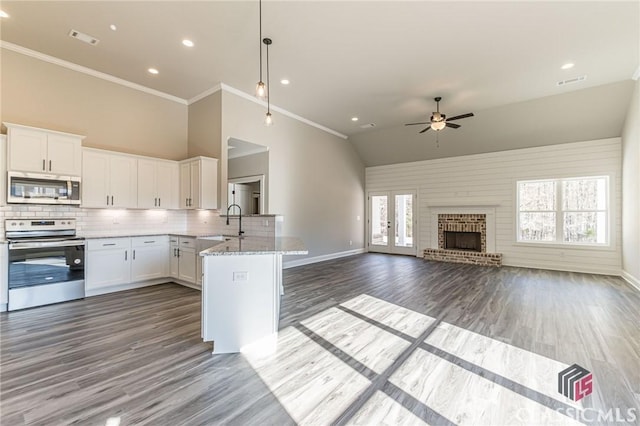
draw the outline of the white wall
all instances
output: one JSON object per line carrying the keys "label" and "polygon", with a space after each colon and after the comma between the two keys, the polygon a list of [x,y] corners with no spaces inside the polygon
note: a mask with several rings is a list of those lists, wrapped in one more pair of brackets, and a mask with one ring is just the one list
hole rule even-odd
{"label": "white wall", "polygon": [[640,105],[640,81],[636,81],[632,99],[627,115],[622,136],[622,194],[623,199],[622,208],[622,261],[623,277],[640,289]]}
{"label": "white wall", "polygon": [[[496,252],[504,253],[503,261],[505,265],[620,275],[621,267],[621,143],[619,138],[599,140],[441,159],[366,168],[366,191],[396,189],[418,189],[419,250],[430,247],[431,242],[430,215],[429,205],[466,205],[470,206],[495,205],[496,219]],[[516,181],[525,179],[573,177],[612,174],[613,218],[612,248],[608,250],[595,250],[561,247],[545,247],[516,244],[515,219]]]}

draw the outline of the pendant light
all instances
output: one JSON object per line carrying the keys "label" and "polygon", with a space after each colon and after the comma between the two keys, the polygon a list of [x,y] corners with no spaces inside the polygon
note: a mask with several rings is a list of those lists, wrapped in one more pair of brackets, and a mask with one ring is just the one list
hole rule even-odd
{"label": "pendant light", "polygon": [[267,126],[273,126],[273,120],[272,115],[270,111],[270,98],[269,87],[270,83],[269,78],[269,47],[272,43],[272,40],[269,38],[263,38],[263,42],[266,46],[266,72],[267,82],[266,89],[267,111],[265,118],[264,124]]}
{"label": "pendant light", "polygon": [[259,68],[260,66],[259,75],[259,81],[256,86],[256,96],[260,99],[265,100],[267,91],[265,84],[262,79],[262,18],[262,13],[261,0],[259,0],[259,61]]}

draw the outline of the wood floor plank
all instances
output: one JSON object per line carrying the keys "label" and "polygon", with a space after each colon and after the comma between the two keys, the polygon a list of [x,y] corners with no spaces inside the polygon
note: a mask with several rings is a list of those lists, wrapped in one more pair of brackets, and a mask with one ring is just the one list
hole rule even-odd
{"label": "wood floor plank", "polygon": [[[121,425],[238,424],[372,424],[468,424],[509,422],[523,408],[536,421],[547,415],[551,422],[570,423],[576,419],[555,412],[556,407],[603,410],[635,410],[640,418],[640,294],[618,277],[505,267],[497,268],[431,262],[411,257],[365,254],[284,270],[285,293],[283,297],[277,353],[266,356],[251,354],[211,355],[211,346],[200,339],[200,292],[171,283],[43,307],[0,314],[0,425],[53,424],[104,425],[108,418],[117,418]],[[576,404],[554,391],[556,369],[576,363],[594,373],[594,393]]]}

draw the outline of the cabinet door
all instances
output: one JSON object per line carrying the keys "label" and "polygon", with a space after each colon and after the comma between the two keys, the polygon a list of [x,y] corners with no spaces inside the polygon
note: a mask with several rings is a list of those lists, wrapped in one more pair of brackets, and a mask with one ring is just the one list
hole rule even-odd
{"label": "cabinet door", "polygon": [[170,251],[170,277],[178,279],[179,277],[179,264],[178,247],[177,243],[175,244],[171,244]]}
{"label": "cabinet door", "polygon": [[158,161],[156,169],[156,192],[158,199],[158,207],[166,209],[177,209],[179,206],[179,168],[177,163],[159,162]]}
{"label": "cabinet door", "polygon": [[49,134],[47,140],[47,158],[46,171],[62,175],[76,176],[80,176],[82,171],[81,164],[81,158],[82,154],[81,147],[81,141],[79,138],[65,135],[53,134]]}
{"label": "cabinet door", "polygon": [[201,165],[200,161],[193,161],[191,164],[190,178],[191,186],[191,193],[192,199],[191,206],[194,208],[202,208],[201,185]]}
{"label": "cabinet door", "polygon": [[147,160],[139,159],[137,166],[137,206],[140,208],[158,208],[158,195],[156,190],[157,170],[157,162],[152,160]]}
{"label": "cabinet door", "polygon": [[126,284],[130,282],[130,266],[131,256],[130,249],[119,249],[109,250],[88,250],[87,255],[86,276],[85,285],[86,289],[90,290]]}
{"label": "cabinet door", "polygon": [[46,158],[47,154],[47,133],[39,131],[19,128],[10,128],[8,132],[8,170],[18,171],[47,172]]}
{"label": "cabinet door", "polygon": [[187,249],[181,248],[179,254],[179,274],[178,278],[186,282],[192,283],[196,283],[196,255],[194,249]]}
{"label": "cabinet door", "polygon": [[131,278],[132,282],[142,281],[146,280],[167,277],[168,244],[164,245],[155,245],[147,247],[132,247]]}
{"label": "cabinet door", "polygon": [[131,157],[115,155],[110,159],[110,197],[111,207],[132,208],[137,207],[137,173],[136,169],[137,165],[137,160]]}
{"label": "cabinet door", "polygon": [[109,189],[109,174],[110,156],[106,154],[85,150],[83,153],[83,172],[81,185],[82,187],[82,207],[90,207],[105,208],[110,206]]}
{"label": "cabinet door", "polygon": [[190,201],[192,197],[191,193],[192,191],[191,183],[192,179],[191,174],[191,163],[180,163],[180,202],[179,204],[181,209],[195,208],[190,206]]}

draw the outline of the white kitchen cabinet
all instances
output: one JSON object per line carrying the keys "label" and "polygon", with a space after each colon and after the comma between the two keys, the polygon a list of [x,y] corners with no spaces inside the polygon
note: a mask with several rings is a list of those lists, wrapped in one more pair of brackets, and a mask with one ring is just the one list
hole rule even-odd
{"label": "white kitchen cabinet", "polygon": [[213,158],[203,157],[197,157],[180,162],[180,208],[185,209],[218,209],[217,190],[217,174],[218,160]]}
{"label": "white kitchen cabinet", "polygon": [[83,154],[82,207],[113,208],[137,208],[137,157],[100,150],[85,148]]}
{"label": "white kitchen cabinet", "polygon": [[0,135],[0,206],[6,205],[7,199],[7,179],[6,158],[7,148],[6,139],[6,135]]}
{"label": "white kitchen cabinet", "polygon": [[178,280],[191,284],[196,284],[196,272],[197,268],[196,263],[196,238],[192,237],[179,236],[170,236],[171,243],[170,250],[170,276]]}
{"label": "white kitchen cabinet", "polygon": [[131,264],[131,282],[136,282],[166,277],[169,273],[167,266],[169,259],[169,240],[168,236],[145,236],[143,237],[135,237],[131,238],[132,259]]}
{"label": "white kitchen cabinet", "polygon": [[70,176],[80,176],[82,172],[82,142],[83,136],[8,123],[4,123],[8,130],[7,166],[8,170],[15,171],[47,173]]}
{"label": "white kitchen cabinet", "polygon": [[131,280],[131,238],[117,238],[91,239],[87,241],[85,288],[87,290],[93,290],[116,286],[129,283]]}
{"label": "white kitchen cabinet", "polygon": [[137,170],[138,198],[137,203],[137,208],[153,208],[176,209],[179,207],[178,199],[179,187],[179,167],[177,162],[164,160],[146,159],[138,159]]}

